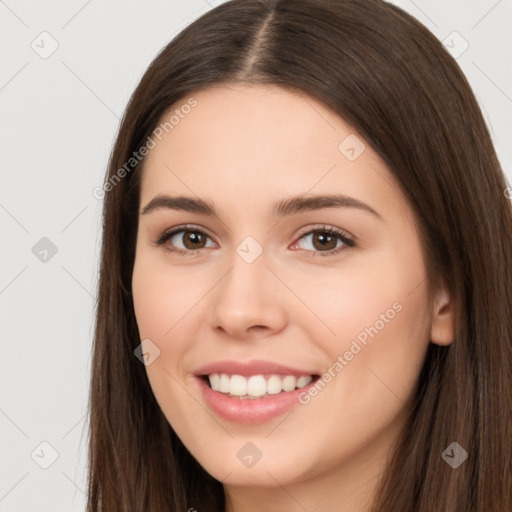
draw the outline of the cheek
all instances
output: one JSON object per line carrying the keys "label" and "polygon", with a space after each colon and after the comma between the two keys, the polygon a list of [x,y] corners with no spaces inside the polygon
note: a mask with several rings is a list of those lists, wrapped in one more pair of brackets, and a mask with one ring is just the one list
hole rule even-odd
{"label": "cheek", "polygon": [[[406,259],[399,254],[384,252],[340,263],[339,269],[332,268],[303,269],[290,267],[281,269],[280,276],[299,300],[288,299],[279,291],[283,305],[290,313],[290,321],[298,324],[313,335],[311,339],[321,343],[325,340],[327,348],[332,342],[336,349],[342,347],[344,343],[361,334],[360,339],[364,342],[365,329],[375,325],[378,331],[391,331],[391,324],[396,329],[401,325],[425,327],[421,321],[427,311],[424,283],[425,274],[420,258]],[[411,323],[411,317],[417,320]]]}
{"label": "cheek", "polygon": [[340,267],[340,272],[322,271],[303,273],[300,279],[288,272],[287,281],[309,311],[300,305],[295,306],[296,312],[292,320],[328,357],[324,357],[325,370],[336,376],[343,374],[343,378],[332,378],[339,393],[350,401],[356,395],[363,403],[379,405],[375,399],[385,394],[407,398],[412,391],[423,361],[429,339],[429,322],[425,271],[419,247],[411,244],[398,250],[371,254]]}
{"label": "cheek", "polygon": [[141,338],[162,339],[172,336],[172,332],[180,326],[181,320],[205,292],[206,288],[202,286],[196,286],[193,282],[194,274],[178,267],[174,268],[164,263],[166,259],[142,252],[135,262],[132,280],[133,301],[136,318]]}
{"label": "cheek", "polygon": [[[179,316],[183,316],[184,312],[180,314],[180,310],[186,300],[181,294],[186,293],[187,288],[178,282],[180,278],[180,272],[171,273],[167,270],[161,268],[144,253],[137,255],[132,278],[132,287],[134,310],[140,338],[142,340],[148,339],[158,347],[159,355],[146,369],[156,396],[159,394],[159,387],[156,382],[157,373],[161,373],[164,367],[174,374],[177,369],[169,367],[169,361],[179,361],[183,343],[175,334],[174,330],[179,321]],[[159,378],[165,378],[162,374]]]}
{"label": "cheek", "polygon": [[152,363],[146,366],[147,375],[154,395],[169,423],[175,427],[183,422],[183,414],[177,411],[184,410],[190,397],[179,383],[183,378],[180,372],[180,364],[187,349],[190,336],[187,312],[198,299],[195,297],[194,288],[187,284],[186,273],[176,269],[165,268],[146,254],[142,254],[136,261],[132,279],[133,302],[140,340],[148,339],[158,347],[159,354]]}
{"label": "cheek", "polygon": [[187,378],[189,359],[191,348],[195,347],[198,339],[203,339],[197,332],[205,327],[204,319],[212,306],[208,293],[215,285],[222,274],[217,266],[200,271],[191,266],[183,266],[171,265],[163,256],[147,251],[141,251],[136,258],[132,279],[132,287],[135,316],[141,340],[148,339],[155,343],[160,352],[159,357],[150,365],[145,367],[156,397],[164,391],[173,394],[180,389],[174,377],[181,381]]}

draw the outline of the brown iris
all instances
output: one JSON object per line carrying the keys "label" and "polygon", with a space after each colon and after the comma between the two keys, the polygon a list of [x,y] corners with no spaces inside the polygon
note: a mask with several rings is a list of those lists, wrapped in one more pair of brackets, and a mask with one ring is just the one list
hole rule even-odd
{"label": "brown iris", "polygon": [[[192,250],[199,249],[203,248],[206,241],[206,235],[197,231],[189,231],[184,232],[183,238],[183,242],[186,248]],[[201,244],[202,241],[203,245],[199,246],[196,244]],[[190,247],[189,245],[190,242]]]}
{"label": "brown iris", "polygon": [[[326,233],[321,231],[313,232],[313,246],[317,249],[324,249],[328,250],[336,248],[337,238],[331,234]],[[316,242],[320,243],[317,247]]]}

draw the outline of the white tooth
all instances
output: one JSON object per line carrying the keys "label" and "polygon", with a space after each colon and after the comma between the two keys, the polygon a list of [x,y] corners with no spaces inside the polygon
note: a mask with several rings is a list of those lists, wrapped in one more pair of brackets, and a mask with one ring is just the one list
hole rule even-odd
{"label": "white tooth", "polygon": [[215,391],[219,391],[219,388],[220,378],[219,374],[214,373],[214,374],[209,375],[209,380],[211,388]]}
{"label": "white tooth", "polygon": [[229,393],[230,391],[230,377],[226,374],[222,373],[221,375],[220,373],[219,386],[219,391],[223,393]]}
{"label": "white tooth", "polygon": [[230,380],[229,393],[236,396],[242,396],[247,394],[247,382],[246,378],[240,375],[232,375]]}
{"label": "white tooth", "polygon": [[265,378],[261,375],[256,375],[250,377],[247,382],[247,394],[254,396],[261,396],[265,395],[267,391],[267,387]]}
{"label": "white tooth", "polygon": [[287,392],[292,391],[295,389],[296,385],[296,380],[297,380],[295,376],[287,376],[282,379],[282,390]]}
{"label": "white tooth", "polygon": [[300,388],[304,387],[309,384],[312,380],[312,377],[310,376],[302,376],[298,378],[296,383],[296,387],[300,389]]}
{"label": "white tooth", "polygon": [[272,375],[267,381],[266,385],[268,394],[276,394],[281,392],[282,386],[281,378],[276,375]]}

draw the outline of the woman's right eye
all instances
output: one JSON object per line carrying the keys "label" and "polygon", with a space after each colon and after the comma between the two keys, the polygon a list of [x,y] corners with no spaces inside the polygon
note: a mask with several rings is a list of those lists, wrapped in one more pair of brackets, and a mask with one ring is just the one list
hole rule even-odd
{"label": "woman's right eye", "polygon": [[[166,250],[182,255],[195,255],[201,249],[207,248],[206,243],[207,239],[211,239],[207,234],[197,228],[187,227],[182,227],[164,232],[156,242],[157,245],[163,245]],[[170,241],[170,244],[166,243]]]}

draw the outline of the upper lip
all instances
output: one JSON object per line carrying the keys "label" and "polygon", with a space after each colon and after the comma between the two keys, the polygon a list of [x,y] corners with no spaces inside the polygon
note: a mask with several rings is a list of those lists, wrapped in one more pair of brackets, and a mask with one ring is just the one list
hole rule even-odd
{"label": "upper lip", "polygon": [[215,373],[223,373],[231,375],[236,375],[249,376],[261,374],[279,374],[299,376],[317,375],[314,371],[289,367],[272,361],[256,360],[246,361],[248,362],[229,360],[211,362],[199,368],[193,373],[197,376],[209,375]]}

